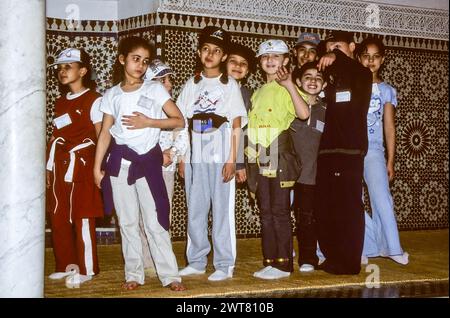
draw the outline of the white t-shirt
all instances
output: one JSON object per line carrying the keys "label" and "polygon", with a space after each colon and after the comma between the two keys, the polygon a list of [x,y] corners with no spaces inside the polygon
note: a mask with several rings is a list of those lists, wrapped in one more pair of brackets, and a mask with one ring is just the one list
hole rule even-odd
{"label": "white t-shirt", "polygon": [[[93,124],[95,124],[102,121],[103,117],[103,113],[100,110],[100,105],[102,97],[98,97],[94,102],[91,107],[90,116],[90,118]],[[68,100],[72,100],[77,98],[81,96],[90,90],[89,88],[79,93],[73,94],[70,93],[70,92],[66,94],[66,99]]]}
{"label": "white t-shirt", "polygon": [[202,75],[202,80],[195,85],[194,78],[190,78],[186,83],[177,101],[177,105],[182,113],[188,118],[192,118],[195,114],[204,113],[214,113],[220,116],[226,117],[231,125],[235,118],[241,116],[241,127],[245,126],[247,122],[247,113],[239,85],[236,80],[229,76],[229,81],[227,85],[220,82],[220,77],[207,78]]}
{"label": "white t-shirt", "polygon": [[140,112],[150,118],[157,119],[163,119],[163,113],[162,107],[171,97],[160,82],[155,81],[143,82],[139,89],[132,92],[124,92],[121,88],[119,84],[106,91],[102,99],[100,109],[101,111],[114,117],[115,120],[110,132],[117,144],[122,145],[124,144],[141,155],[146,153],[154,147],[159,142],[160,128],[155,128],[129,129],[122,124],[122,118],[125,114],[133,116],[133,112]]}

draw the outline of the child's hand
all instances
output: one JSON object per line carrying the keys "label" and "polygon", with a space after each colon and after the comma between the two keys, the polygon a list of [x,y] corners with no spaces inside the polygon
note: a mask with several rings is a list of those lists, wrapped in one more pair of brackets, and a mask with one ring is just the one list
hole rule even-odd
{"label": "child's hand", "polygon": [[101,182],[105,174],[104,171],[94,169],[94,181],[96,185],[100,190],[101,188]]}
{"label": "child's hand", "polygon": [[46,170],[46,185],[47,189],[49,189],[51,185],[51,171]]}
{"label": "child's hand", "polygon": [[233,162],[226,162],[223,167],[222,171],[223,181],[225,183],[227,183],[233,179],[235,174],[235,163]]}
{"label": "child's hand", "polygon": [[325,68],[331,65],[335,62],[336,58],[336,56],[334,53],[330,52],[322,56],[317,65],[318,69],[318,71],[322,71],[321,72],[325,70]]}
{"label": "child's hand", "polygon": [[135,129],[140,129],[145,128],[152,127],[152,119],[143,114],[139,112],[133,112],[133,116],[129,115],[123,115],[122,120],[122,124],[128,127],[126,128],[132,130]]}
{"label": "child's hand", "polygon": [[185,175],[185,162],[181,160],[180,162],[179,160],[178,167],[178,173],[180,177],[184,179]]}
{"label": "child's hand", "polygon": [[236,180],[238,183],[242,183],[246,181],[247,179],[246,170],[244,169],[240,169],[242,170],[237,170],[236,173]]}
{"label": "child's hand", "polygon": [[289,85],[293,85],[295,83],[293,83],[291,74],[286,67],[283,66],[279,68],[277,72],[277,78],[278,76],[277,82],[282,86],[287,88]]}
{"label": "child's hand", "polygon": [[387,171],[389,182],[393,182],[391,181],[393,180],[395,175],[394,164],[389,162],[387,164]]}
{"label": "child's hand", "polygon": [[163,151],[163,166],[166,167],[167,167],[173,163],[173,152],[169,149],[165,149],[167,150]]}

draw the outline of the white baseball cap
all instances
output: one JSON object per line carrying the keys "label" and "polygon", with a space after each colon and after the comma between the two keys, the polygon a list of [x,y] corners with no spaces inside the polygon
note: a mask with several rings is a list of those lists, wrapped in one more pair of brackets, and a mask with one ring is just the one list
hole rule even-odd
{"label": "white baseball cap", "polygon": [[81,63],[81,53],[79,49],[72,48],[68,48],[59,53],[59,54],[55,62],[48,67],[51,67],[55,65],[68,63],[79,62]]}
{"label": "white baseball cap", "polygon": [[160,60],[158,59],[154,59],[149,65],[144,78],[146,80],[151,80],[161,78],[165,76],[170,74],[174,74],[173,70],[170,67],[170,66],[164,63]]}
{"label": "white baseball cap", "polygon": [[285,42],[281,40],[279,40],[271,39],[260,44],[258,52],[256,56],[257,57],[258,57],[264,54],[271,54],[269,53],[282,54],[289,53],[289,49]]}

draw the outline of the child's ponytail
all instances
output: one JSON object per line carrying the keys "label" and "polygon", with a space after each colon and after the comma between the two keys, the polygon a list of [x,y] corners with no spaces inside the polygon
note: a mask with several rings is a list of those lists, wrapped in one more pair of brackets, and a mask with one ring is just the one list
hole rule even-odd
{"label": "child's ponytail", "polygon": [[95,73],[92,68],[90,56],[82,49],[80,49],[80,57],[81,61],[80,66],[86,68],[87,70],[86,74],[83,76],[82,80],[83,86],[92,90],[95,90],[97,86],[95,79],[96,79]]}

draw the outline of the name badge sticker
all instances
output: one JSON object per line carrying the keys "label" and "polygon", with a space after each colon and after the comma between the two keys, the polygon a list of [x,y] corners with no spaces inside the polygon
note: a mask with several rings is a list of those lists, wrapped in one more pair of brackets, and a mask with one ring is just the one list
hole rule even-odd
{"label": "name badge sticker", "polygon": [[341,92],[336,92],[336,103],[344,102],[348,102],[351,101],[351,92],[349,91],[339,91]]}
{"label": "name badge sticker", "polygon": [[323,132],[324,128],[324,124],[325,126],[324,122],[323,122],[319,120],[317,120],[316,123],[316,129],[320,131],[321,132]]}
{"label": "name badge sticker", "polygon": [[153,100],[143,95],[141,95],[137,103],[138,106],[148,109],[151,109],[153,104]]}
{"label": "name badge sticker", "polygon": [[71,119],[68,113],[66,113],[54,119],[54,124],[58,130],[69,125],[72,123]]}

